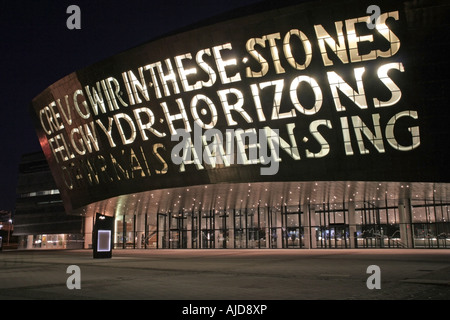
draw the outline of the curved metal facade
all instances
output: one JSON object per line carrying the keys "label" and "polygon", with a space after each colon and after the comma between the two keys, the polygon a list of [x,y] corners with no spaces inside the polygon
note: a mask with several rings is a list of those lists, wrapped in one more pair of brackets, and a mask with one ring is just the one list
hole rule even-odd
{"label": "curved metal facade", "polygon": [[69,75],[50,86],[32,101],[38,136],[68,212],[111,198],[154,190],[217,184],[289,182],[340,181],[444,183],[443,199],[447,199],[447,185],[450,175],[447,163],[448,147],[447,111],[448,97],[448,73],[438,71],[448,69],[448,57],[444,15],[436,6],[418,8],[433,15],[430,22],[407,1],[377,1],[382,13],[376,22],[365,12],[371,1],[322,1],[310,2],[237,18],[158,39],[117,55]]}

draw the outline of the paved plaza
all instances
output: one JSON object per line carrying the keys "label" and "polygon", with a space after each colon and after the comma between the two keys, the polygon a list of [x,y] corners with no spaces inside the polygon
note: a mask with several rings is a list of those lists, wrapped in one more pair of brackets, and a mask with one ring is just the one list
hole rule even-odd
{"label": "paved plaza", "polygon": [[[450,250],[395,249],[305,250],[129,250],[116,249],[111,259],[93,259],[91,250],[52,250],[6,251],[0,252],[0,300],[16,299],[49,300],[114,300],[118,299],[135,300],[182,300],[186,301],[205,300],[251,300],[255,302],[273,300],[450,300]],[[367,279],[375,274],[367,271],[370,265],[378,266],[380,289],[367,289]],[[68,283],[76,273],[68,272],[68,266],[79,266],[79,289],[68,289]]]}

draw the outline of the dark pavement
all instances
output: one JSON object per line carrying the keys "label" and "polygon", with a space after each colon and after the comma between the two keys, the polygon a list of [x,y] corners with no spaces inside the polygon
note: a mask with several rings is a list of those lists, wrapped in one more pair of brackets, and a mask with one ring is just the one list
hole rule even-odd
{"label": "dark pavement", "polygon": [[[269,300],[450,300],[450,250],[397,249],[303,250],[149,250],[119,250],[114,250],[112,259],[93,259],[91,250],[58,250],[6,251],[0,252],[0,300],[104,300],[185,300],[187,304],[196,300],[251,300],[255,302]],[[368,289],[366,282],[373,275],[366,271],[371,264],[380,267],[380,289]],[[69,289],[67,283],[72,274],[66,271],[71,264],[80,267],[79,289]]]}

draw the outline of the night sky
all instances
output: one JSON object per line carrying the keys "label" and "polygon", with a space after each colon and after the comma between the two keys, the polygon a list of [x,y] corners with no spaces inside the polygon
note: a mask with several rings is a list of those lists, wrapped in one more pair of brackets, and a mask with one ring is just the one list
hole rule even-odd
{"label": "night sky", "polygon": [[[0,210],[14,211],[19,162],[23,154],[39,151],[40,147],[29,111],[31,100],[50,85],[68,74],[155,38],[246,5],[261,2],[261,0],[176,0],[126,1],[122,0],[46,1],[1,0],[0,25],[1,57],[0,61],[1,97],[0,133],[2,138],[2,149],[0,157]],[[71,15],[66,12],[68,5],[78,5],[81,10],[81,30],[69,30],[66,26],[66,21]]]}

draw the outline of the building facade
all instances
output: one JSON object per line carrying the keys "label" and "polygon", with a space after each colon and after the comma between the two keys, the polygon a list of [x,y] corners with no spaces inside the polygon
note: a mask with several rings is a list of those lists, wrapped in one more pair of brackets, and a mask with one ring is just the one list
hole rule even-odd
{"label": "building facade", "polygon": [[[66,76],[49,87],[31,102],[41,145],[67,214],[84,218],[85,248],[91,245],[95,213],[115,217],[114,243],[117,248],[368,248],[376,247],[445,248],[450,247],[448,141],[448,59],[448,4],[443,2],[375,1],[306,1],[298,4],[260,10],[257,6],[215,23],[185,30],[149,42]],[[367,13],[371,6],[381,9],[377,19]]]}
{"label": "building facade", "polygon": [[67,215],[58,189],[56,185],[44,155],[42,152],[38,152],[23,155],[19,167],[19,173],[18,177],[16,206],[14,214],[14,230],[13,234],[18,238],[18,247],[21,249],[61,249],[82,248],[84,244],[84,240],[83,219],[79,216]]}
{"label": "building facade", "polygon": [[13,232],[12,213],[9,211],[4,210],[0,210],[0,250],[3,250],[3,248],[13,248],[17,247],[17,240],[13,235],[12,237]]}

